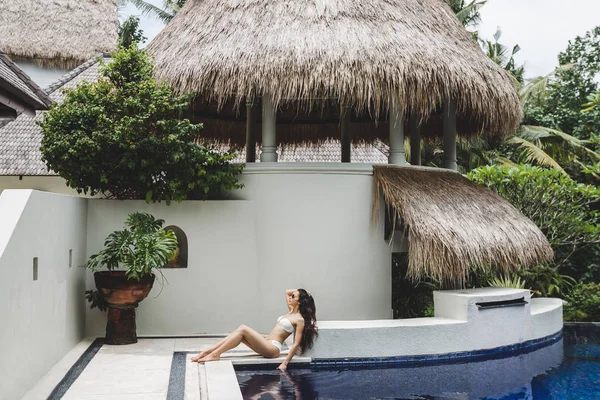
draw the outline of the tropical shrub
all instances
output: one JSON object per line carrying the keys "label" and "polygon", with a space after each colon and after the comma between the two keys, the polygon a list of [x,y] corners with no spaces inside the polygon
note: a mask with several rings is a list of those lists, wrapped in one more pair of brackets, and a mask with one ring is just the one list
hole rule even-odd
{"label": "tropical shrub", "polygon": [[408,253],[394,253],[392,259],[392,298],[393,318],[399,318],[434,317],[433,291],[441,288],[439,283],[431,280],[415,282],[410,279],[406,278],[406,274],[408,265]]}
{"label": "tropical shrub", "polygon": [[515,275],[504,275],[498,276],[493,278],[488,281],[489,286],[494,287],[507,288],[526,289],[526,283],[519,276]]}
{"label": "tropical shrub", "polygon": [[532,290],[534,294],[544,297],[555,296],[564,296],[573,286],[577,282],[572,277],[559,273],[556,267],[545,265],[538,265],[531,268],[519,270],[518,274],[524,281],[528,289]]}
{"label": "tropical shrub", "polygon": [[579,284],[573,288],[573,289],[565,299],[567,303],[564,307],[564,319],[568,321],[600,321],[600,283],[590,283],[588,284]]}
{"label": "tropical shrub", "polygon": [[221,154],[197,143],[202,126],[181,117],[189,106],[190,96],[176,96],[170,86],[154,79],[152,75],[153,66],[148,53],[133,46],[122,47],[112,55],[112,61],[100,67],[100,76],[97,81],[80,83],[75,89],[65,91],[65,99],[62,103],[53,105],[39,124],[44,135],[41,144],[42,158],[48,167],[66,180],[67,185],[82,193],[93,195],[100,194],[119,199],[145,199],[149,201],[197,199],[215,198],[221,189],[230,190],[239,188],[237,177],[244,166],[229,164],[235,155],[231,153]]}
{"label": "tropical shrub", "polygon": [[536,224],[544,233],[555,251],[556,268],[564,264],[580,249],[600,243],[600,213],[596,210],[600,197],[600,190],[596,187],[578,183],[557,170],[550,170],[524,165],[519,165],[514,167],[496,166],[488,166],[475,169],[467,175],[468,178],[493,190],[508,201]]}

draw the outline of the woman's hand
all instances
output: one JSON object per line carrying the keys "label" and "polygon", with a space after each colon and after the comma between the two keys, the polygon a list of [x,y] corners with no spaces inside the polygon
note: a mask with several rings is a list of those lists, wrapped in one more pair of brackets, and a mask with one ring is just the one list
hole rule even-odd
{"label": "woman's hand", "polygon": [[283,362],[279,365],[277,369],[278,369],[283,372],[285,372],[287,368],[287,362],[283,361],[285,362]]}

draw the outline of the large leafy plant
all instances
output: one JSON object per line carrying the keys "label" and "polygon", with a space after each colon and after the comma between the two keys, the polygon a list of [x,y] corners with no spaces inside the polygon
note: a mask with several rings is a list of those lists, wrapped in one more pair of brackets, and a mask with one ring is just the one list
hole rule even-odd
{"label": "large leafy plant", "polygon": [[495,191],[518,209],[538,226],[546,236],[555,252],[554,263],[520,271],[518,276],[524,280],[528,288],[543,296],[566,295],[577,280],[595,280],[598,275],[597,265],[600,265],[600,214],[598,210],[600,203],[600,190],[595,186],[578,183],[556,169],[551,170],[525,165],[511,167],[485,166],[474,170],[467,176],[472,180]]}
{"label": "large leafy plant", "polygon": [[99,80],[92,82],[82,82],[74,89],[65,91],[65,101],[53,105],[40,123],[44,135],[41,144],[42,158],[48,167],[66,180],[67,185],[82,193],[93,195],[102,194],[117,199],[144,199],[148,201],[202,199],[217,197],[221,189],[230,190],[239,188],[237,177],[244,166],[229,164],[235,155],[231,153],[221,154],[199,143],[202,125],[192,123],[182,115],[189,108],[190,96],[177,96],[169,85],[155,80],[152,74],[153,66],[149,55],[134,44],[129,47],[122,47],[112,55],[112,61],[101,66]]}
{"label": "large leafy plant", "polygon": [[600,215],[597,210],[600,199],[600,190],[594,186],[581,184],[571,179],[557,170],[551,170],[525,165],[513,166],[515,167],[493,166],[480,167],[469,173],[468,178],[493,190],[508,201],[536,224],[545,234],[556,253],[556,260],[558,264],[564,263],[579,248],[600,243]]}
{"label": "large leafy plant", "polygon": [[580,284],[575,287],[566,298],[567,303],[564,309],[565,320],[570,321],[600,321],[600,283],[591,283],[587,284]]}
{"label": "large leafy plant", "polygon": [[139,280],[147,275],[154,275],[153,271],[166,265],[174,254],[177,247],[177,238],[172,230],[167,231],[163,230],[164,221],[146,213],[135,212],[130,214],[125,222],[125,229],[111,233],[105,241],[103,249],[90,257],[85,266],[94,271],[104,268],[110,271],[124,268],[127,278]]}

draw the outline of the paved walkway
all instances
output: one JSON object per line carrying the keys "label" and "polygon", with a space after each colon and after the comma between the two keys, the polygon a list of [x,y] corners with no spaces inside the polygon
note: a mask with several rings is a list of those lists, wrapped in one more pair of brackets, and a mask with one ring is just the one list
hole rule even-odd
{"label": "paved walkway", "polygon": [[[202,364],[192,363],[189,359],[199,352],[209,348],[221,339],[220,337],[199,338],[140,338],[136,344],[120,346],[104,345],[92,338],[85,339],[62,359],[22,400],[28,400],[45,398],[71,400],[165,400],[213,400],[241,398],[233,370],[232,364],[273,364],[274,370],[287,354],[287,346],[279,359],[268,360],[254,353],[243,344],[221,356],[222,362],[210,363],[209,368]],[[311,359],[300,357],[294,357],[294,362],[307,362]]]}

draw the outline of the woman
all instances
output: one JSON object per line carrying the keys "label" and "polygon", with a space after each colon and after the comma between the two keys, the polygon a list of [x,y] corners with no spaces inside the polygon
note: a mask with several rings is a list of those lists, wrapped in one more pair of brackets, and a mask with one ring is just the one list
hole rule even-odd
{"label": "woman", "polygon": [[257,353],[268,358],[274,358],[279,357],[284,341],[294,332],[294,343],[291,347],[285,360],[279,365],[278,369],[285,371],[290,361],[299,348],[303,352],[312,347],[315,339],[318,335],[316,324],[316,306],[311,293],[303,289],[290,289],[286,291],[286,296],[289,313],[278,318],[277,322],[269,335],[265,338],[256,331],[246,326],[242,325],[214,346],[191,359],[194,362],[206,362],[219,360],[221,354],[243,343]]}

